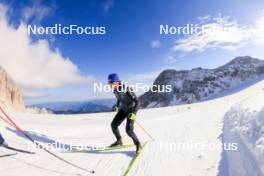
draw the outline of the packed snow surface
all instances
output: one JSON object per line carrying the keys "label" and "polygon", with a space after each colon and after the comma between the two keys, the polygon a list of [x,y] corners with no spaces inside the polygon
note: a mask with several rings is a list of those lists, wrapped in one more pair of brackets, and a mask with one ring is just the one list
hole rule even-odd
{"label": "packed snow surface", "polygon": [[[145,176],[152,176],[167,175],[192,176],[235,175],[263,175],[264,162],[263,158],[264,138],[263,126],[264,122],[263,118],[264,114],[263,110],[264,102],[264,81],[260,81],[254,85],[230,95],[207,101],[188,105],[181,105],[169,107],[140,110],[137,116],[137,120],[156,140],[151,141],[147,134],[135,123],[135,130],[141,141],[149,141],[144,152],[130,175]],[[52,150],[53,152],[67,160],[87,169],[95,170],[95,174],[89,174],[64,163],[43,151],[36,151],[36,155],[20,154],[9,157],[0,158],[0,176],[30,175],[34,176],[55,175],[82,175],[115,176],[122,175],[125,171],[134,154],[134,148],[104,152],[86,153],[66,153],[59,150]],[[57,141],[68,146],[72,143],[75,144],[79,143],[108,145],[114,141],[110,126],[111,121],[116,113],[102,113],[75,115],[40,115],[16,113],[8,111],[8,113],[18,125],[29,133],[31,137],[43,144],[51,143]],[[5,138],[9,145],[27,149],[28,140],[16,130],[1,120],[0,123],[0,131]],[[221,142],[237,143],[238,151],[223,151],[222,148],[213,148],[212,146],[223,143]],[[120,125],[124,143],[132,143],[131,139],[125,134],[124,125]],[[198,144],[203,144],[204,148],[186,147],[179,147],[178,144],[188,144],[187,146]],[[0,155],[13,152],[0,147]],[[231,168],[236,166],[236,170]],[[255,167],[252,166],[253,160]]]}

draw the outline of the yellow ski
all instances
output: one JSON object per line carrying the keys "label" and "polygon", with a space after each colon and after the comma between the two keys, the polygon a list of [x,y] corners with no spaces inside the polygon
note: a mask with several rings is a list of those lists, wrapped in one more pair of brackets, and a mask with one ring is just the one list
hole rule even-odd
{"label": "yellow ski", "polygon": [[147,142],[145,142],[137,155],[135,155],[135,156],[131,161],[129,164],[127,169],[123,175],[124,176],[129,176],[129,175],[135,166],[140,157],[144,151],[145,148],[147,144]]}
{"label": "yellow ski", "polygon": [[110,146],[104,147],[97,147],[93,148],[93,147],[85,149],[75,149],[63,151],[63,152],[68,153],[84,153],[99,152],[107,151],[111,150],[115,150],[129,148],[135,147],[135,145],[133,144],[125,144],[127,145],[122,145],[111,147]]}

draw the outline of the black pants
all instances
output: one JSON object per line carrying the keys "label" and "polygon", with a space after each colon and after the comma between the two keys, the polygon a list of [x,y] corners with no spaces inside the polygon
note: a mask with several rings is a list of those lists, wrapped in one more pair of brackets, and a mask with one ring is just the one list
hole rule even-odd
{"label": "black pants", "polygon": [[139,140],[134,132],[134,121],[127,118],[129,111],[128,113],[121,110],[116,114],[116,115],[113,120],[111,124],[111,127],[114,134],[117,140],[120,140],[121,138],[120,132],[118,128],[118,127],[127,117],[126,128],[126,133],[127,133],[129,137],[131,137],[135,145],[136,145],[140,144]]}

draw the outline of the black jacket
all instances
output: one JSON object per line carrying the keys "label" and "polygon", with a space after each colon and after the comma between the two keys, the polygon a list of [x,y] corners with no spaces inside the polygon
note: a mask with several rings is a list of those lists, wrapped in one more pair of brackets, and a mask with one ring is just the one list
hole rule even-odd
{"label": "black jacket", "polygon": [[120,83],[120,84],[117,89],[114,90],[114,93],[117,99],[117,101],[116,106],[120,108],[122,110],[129,113],[137,113],[139,107],[139,103],[138,99],[136,95],[130,88],[125,86],[124,84]]}

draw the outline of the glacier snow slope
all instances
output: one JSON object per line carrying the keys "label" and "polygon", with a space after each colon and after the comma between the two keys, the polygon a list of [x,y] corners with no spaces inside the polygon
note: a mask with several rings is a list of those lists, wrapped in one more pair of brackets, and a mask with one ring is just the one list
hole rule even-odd
{"label": "glacier snow slope", "polygon": [[[194,104],[174,106],[170,107],[140,110],[138,114],[137,120],[155,139],[155,141],[150,141],[147,146],[145,151],[133,171],[131,175],[146,176],[165,175],[194,176],[207,176],[217,175],[223,173],[229,173],[228,168],[232,165],[223,159],[223,151],[220,149],[212,150],[208,148],[204,149],[194,149],[178,148],[174,146],[177,144],[190,142],[194,144],[202,143],[205,144],[216,144],[221,143],[223,138],[224,120],[225,118],[225,123],[231,108],[238,105],[256,108],[256,112],[261,109],[263,105],[264,89],[264,80],[234,94],[216,99]],[[44,144],[57,141],[63,144],[81,143],[107,145],[114,141],[110,126],[111,121],[115,114],[113,113],[102,113],[75,115],[47,115],[16,113],[8,111],[13,120],[29,133],[32,138]],[[62,175],[87,175],[87,173],[72,167],[62,162],[42,151],[38,151],[35,155],[20,154],[10,157],[0,158],[0,172],[3,176],[26,175],[47,175],[51,176]],[[88,169],[92,169],[96,171],[95,175],[104,176],[102,175],[112,176],[122,175],[126,169],[134,153],[134,149],[125,149],[98,153],[64,153],[59,150],[53,150],[53,152],[66,159]],[[20,133],[1,120],[0,125],[0,131],[10,145],[26,149],[28,142]],[[149,141],[148,137],[138,125],[135,125],[135,130],[141,141]],[[130,138],[125,134],[124,125],[121,125],[121,130],[124,139],[124,143],[131,143]],[[12,152],[0,147],[0,154],[8,153]],[[261,168],[262,161],[257,161]],[[230,120],[226,125],[231,124]],[[257,160],[254,154],[252,157]]]}

